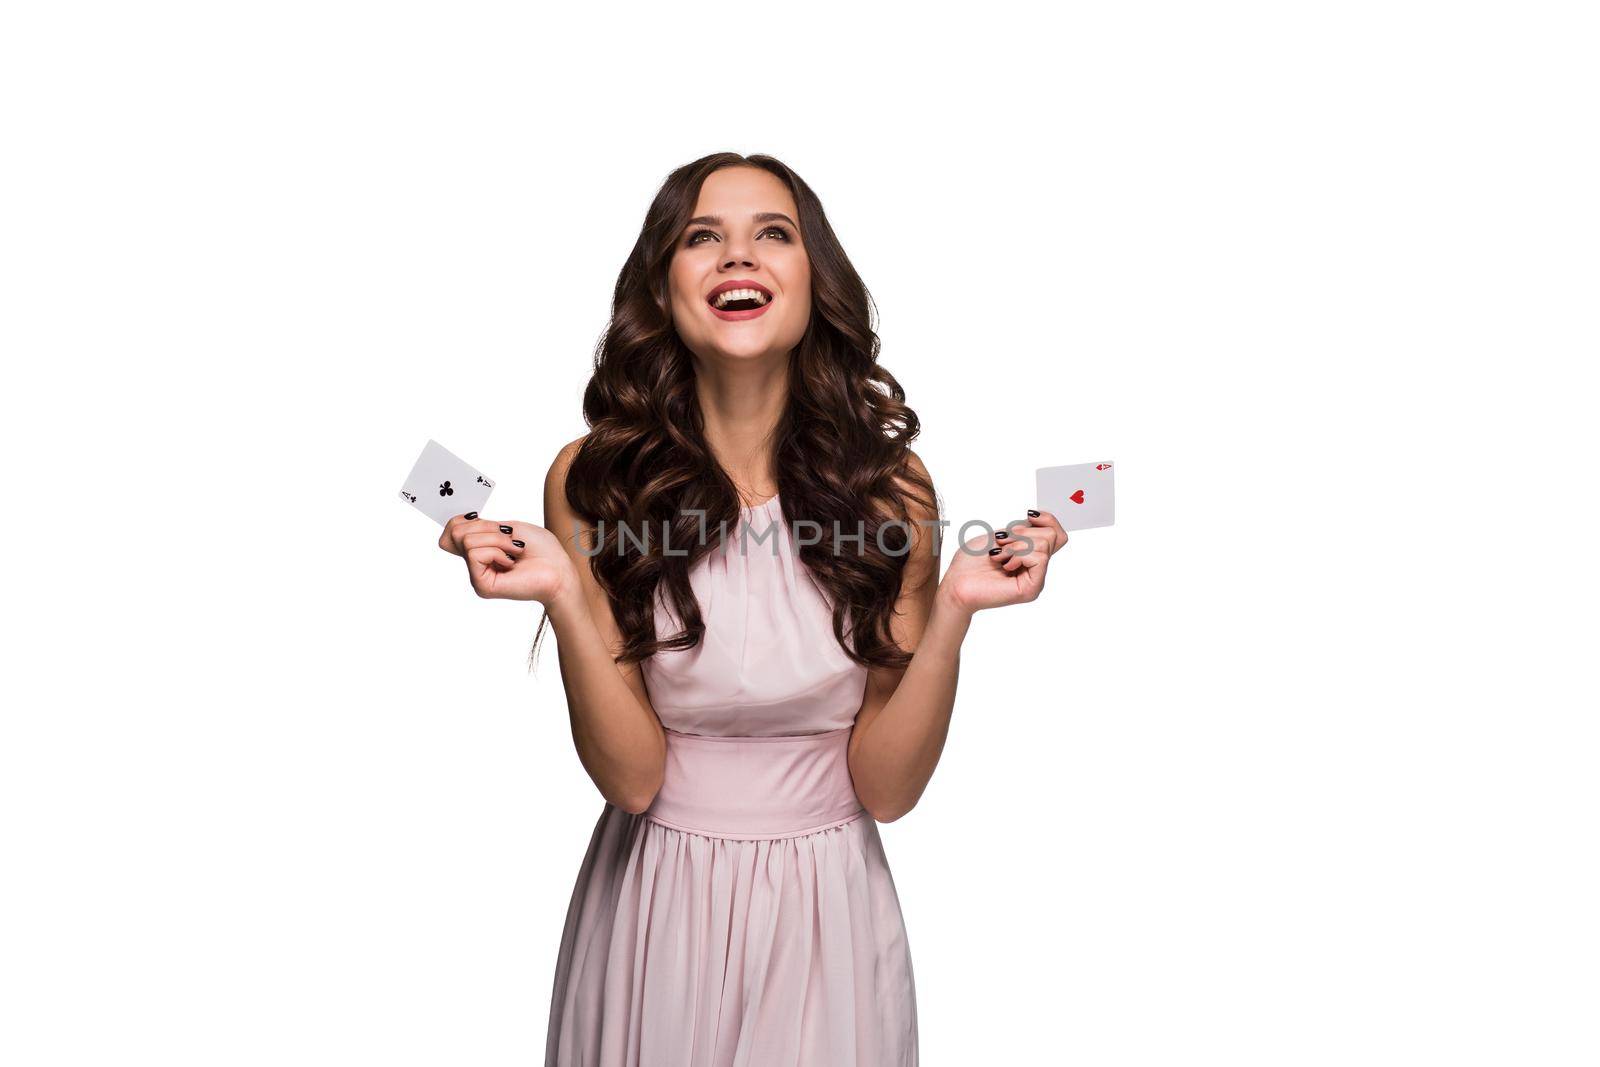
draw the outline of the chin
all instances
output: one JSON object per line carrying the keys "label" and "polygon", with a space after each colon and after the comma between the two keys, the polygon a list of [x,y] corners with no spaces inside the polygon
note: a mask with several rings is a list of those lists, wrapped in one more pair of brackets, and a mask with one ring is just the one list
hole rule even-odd
{"label": "chin", "polygon": [[748,361],[760,359],[779,351],[779,346],[760,342],[752,342],[748,344],[714,344],[709,347],[721,357],[730,360],[743,360]]}
{"label": "chin", "polygon": [[798,337],[786,345],[785,340],[769,330],[756,334],[752,331],[742,337],[739,331],[716,328],[704,340],[704,349],[730,360],[753,360],[773,354],[792,350],[798,342]]}

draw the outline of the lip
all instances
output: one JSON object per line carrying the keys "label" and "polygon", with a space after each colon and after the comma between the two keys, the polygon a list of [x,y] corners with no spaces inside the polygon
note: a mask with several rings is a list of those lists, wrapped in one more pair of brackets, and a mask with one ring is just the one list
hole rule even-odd
{"label": "lip", "polygon": [[[707,305],[712,314],[725,321],[741,321],[755,318],[765,313],[772,305],[776,298],[769,288],[755,281],[746,279],[736,279],[719,283],[706,296]],[[758,308],[738,311],[726,311],[715,307],[711,302],[718,294],[728,290],[743,288],[753,289],[763,293],[767,298],[767,303]]]}

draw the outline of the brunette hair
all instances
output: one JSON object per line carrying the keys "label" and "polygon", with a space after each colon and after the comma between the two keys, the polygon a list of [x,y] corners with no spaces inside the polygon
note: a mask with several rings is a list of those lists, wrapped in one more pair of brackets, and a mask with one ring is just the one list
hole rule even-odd
{"label": "brunette hair", "polygon": [[[717,546],[701,533],[726,525],[737,546],[741,501],[737,490],[705,444],[693,356],[673,328],[668,276],[670,264],[707,176],[724,167],[755,166],[779,178],[792,193],[811,272],[811,314],[807,330],[790,356],[788,400],[771,439],[782,521],[810,520],[820,526],[820,542],[798,546],[798,555],[832,607],[834,636],[851,660],[863,665],[903,668],[912,657],[894,641],[890,627],[909,555],[910,499],[937,514],[934,486],[909,462],[908,447],[921,428],[897,380],[877,362],[880,348],[870,294],[840,245],[814,192],[794,171],[772,156],[717,152],[673,170],[657,193],[615,285],[610,323],[599,343],[582,406],[589,429],[568,470],[564,492],[575,514],[601,535],[585,546],[595,578],[608,597],[624,642],[616,662],[638,662],[660,651],[692,648],[706,630],[688,578],[693,564]],[[658,588],[685,628],[674,636],[657,635],[653,611]],[[647,546],[638,544],[642,530],[653,531]]]}

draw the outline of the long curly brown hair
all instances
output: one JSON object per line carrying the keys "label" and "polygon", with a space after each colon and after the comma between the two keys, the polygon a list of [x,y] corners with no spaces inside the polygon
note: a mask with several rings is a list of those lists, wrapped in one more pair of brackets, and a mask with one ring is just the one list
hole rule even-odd
{"label": "long curly brown hair", "polygon": [[[878,361],[880,346],[870,294],[848,259],[812,189],[790,168],[772,156],[717,152],[674,170],[658,190],[615,286],[610,323],[597,348],[582,407],[589,430],[565,477],[565,495],[578,518],[599,529],[586,549],[594,576],[610,600],[624,643],[616,662],[637,662],[659,651],[692,648],[706,630],[688,578],[693,565],[717,546],[703,531],[739,530],[741,498],[704,440],[694,358],[673,327],[668,277],[670,262],[707,176],[724,167],[755,166],[781,179],[793,195],[811,271],[812,308],[808,328],[790,356],[787,403],[773,434],[773,461],[783,519],[822,539],[797,547],[800,559],[832,607],[834,636],[853,662],[902,669],[912,657],[895,642],[890,627],[909,555],[910,500],[938,514],[933,484],[909,462],[908,447],[921,428],[900,384]],[[658,586],[685,628],[674,636],[657,635],[653,611]],[[644,530],[654,532],[647,545],[638,544]]]}

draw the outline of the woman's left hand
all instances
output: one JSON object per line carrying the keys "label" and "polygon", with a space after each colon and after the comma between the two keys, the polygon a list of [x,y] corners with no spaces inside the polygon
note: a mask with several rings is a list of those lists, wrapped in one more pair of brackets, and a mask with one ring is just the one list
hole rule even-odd
{"label": "woman's left hand", "polygon": [[1042,592],[1050,558],[1067,543],[1067,532],[1050,512],[1030,511],[1028,519],[1015,522],[996,532],[993,538],[983,536],[972,539],[956,552],[939,586],[938,595],[947,599],[953,606],[970,614],[982,609],[1032,601]]}

